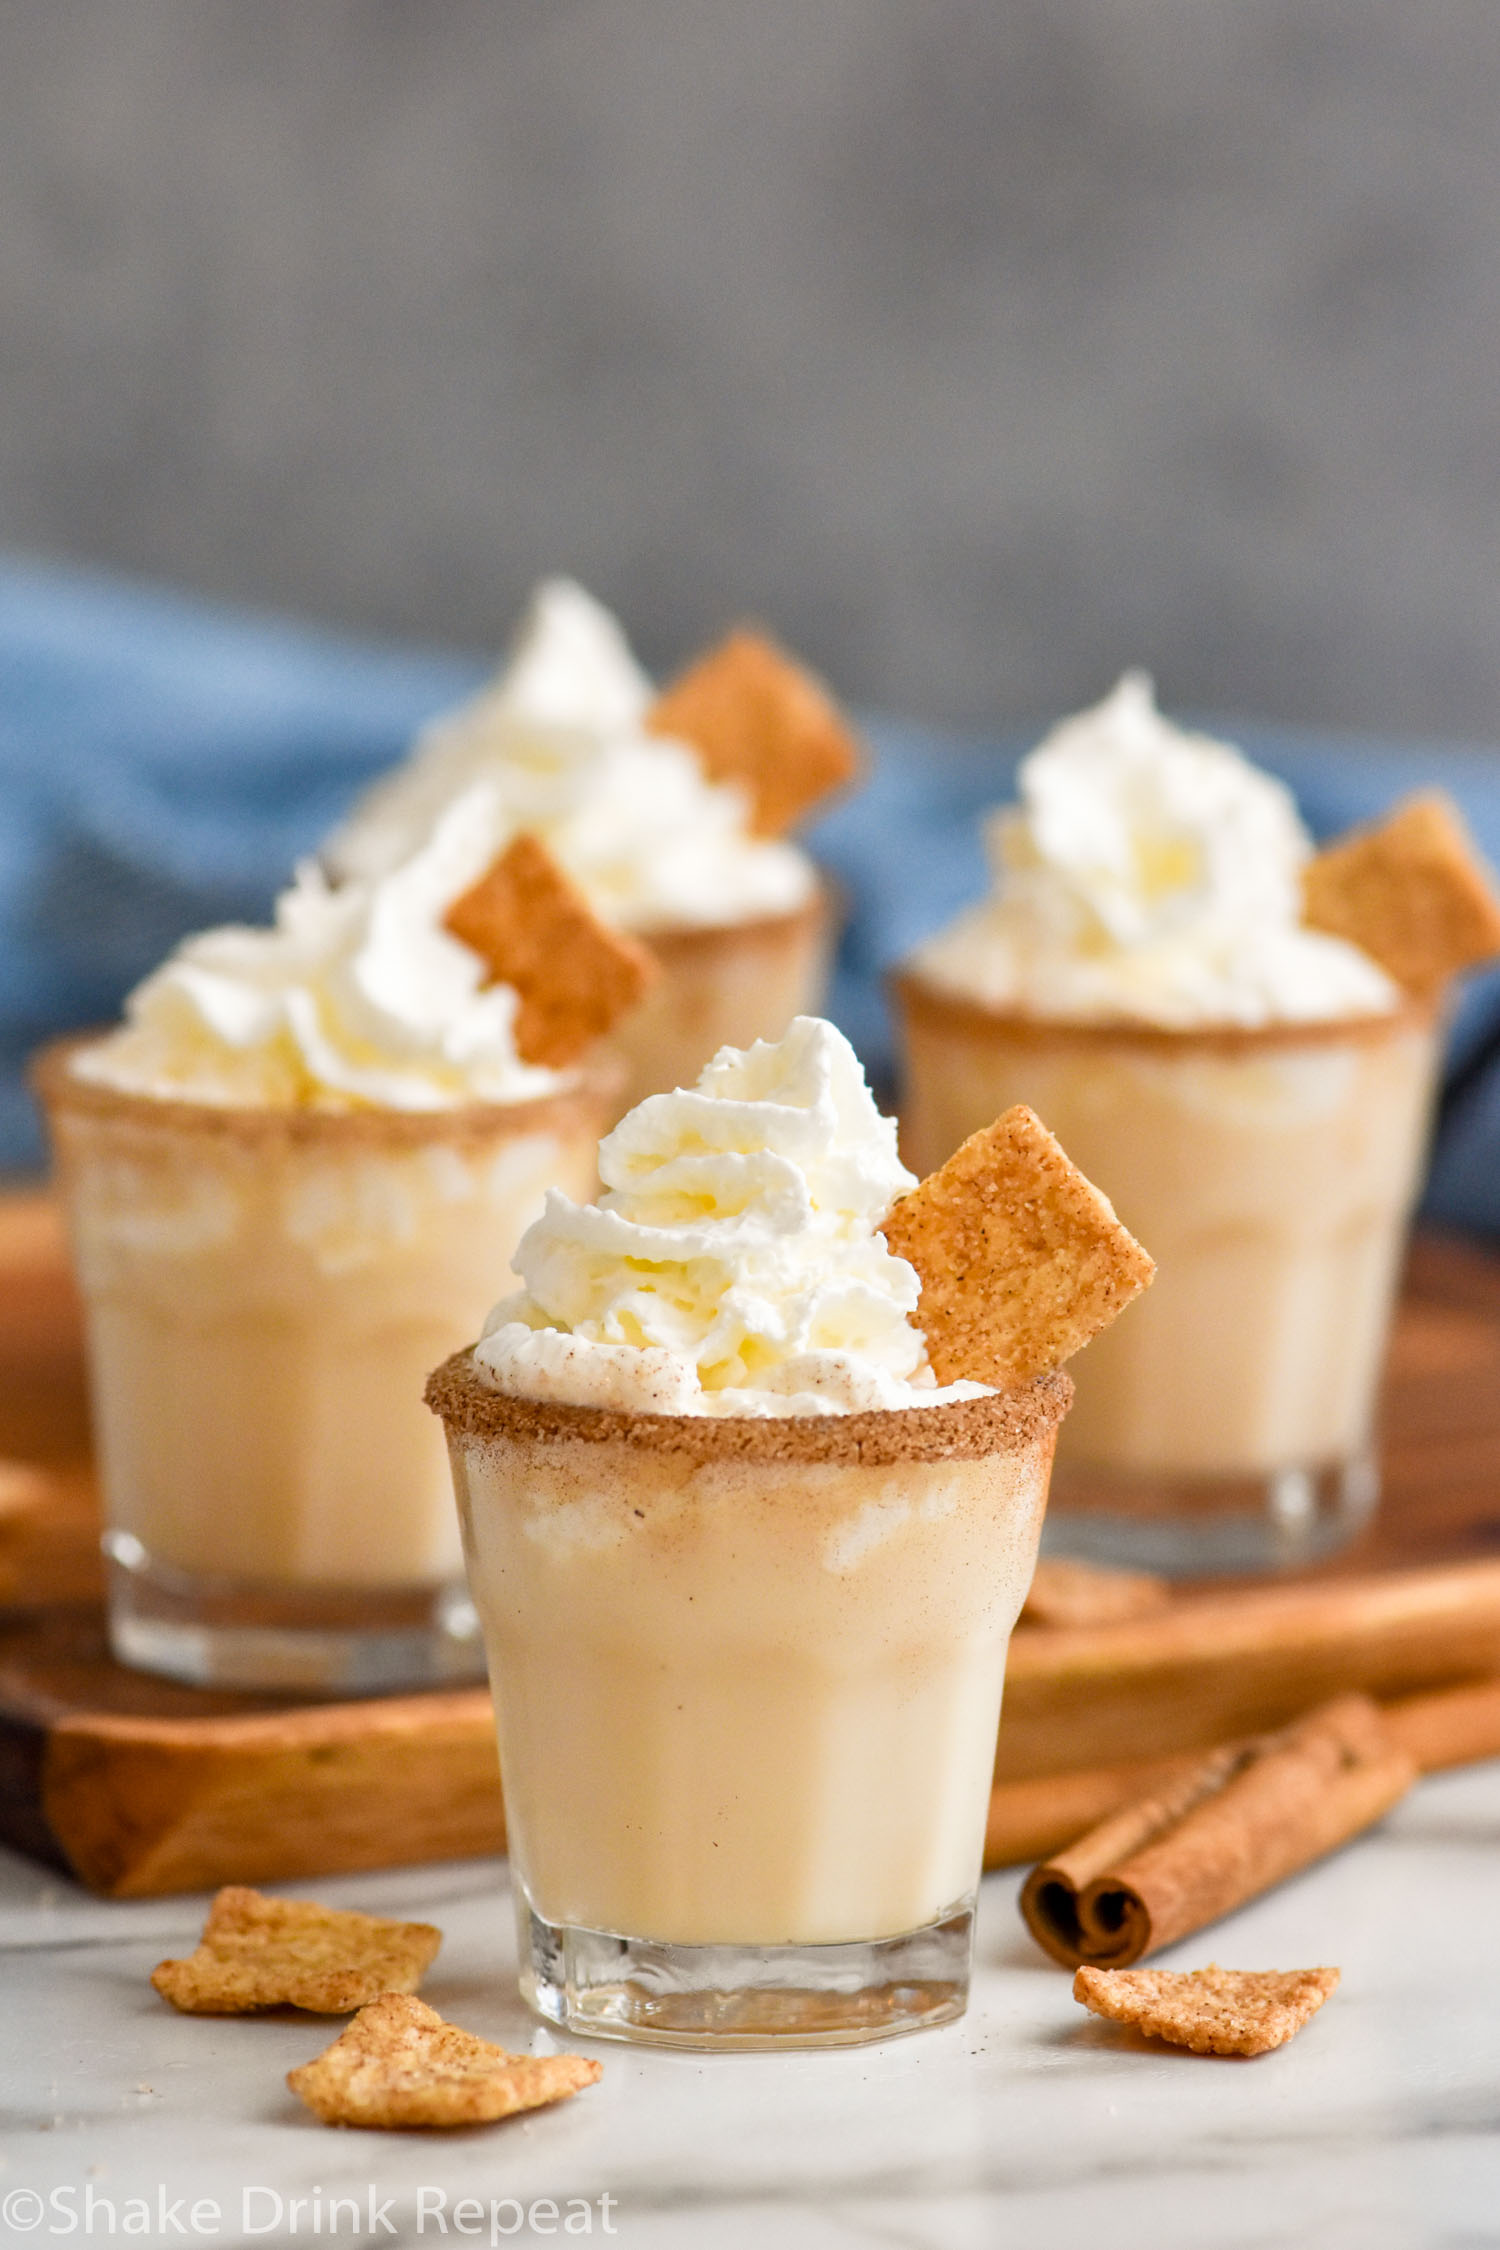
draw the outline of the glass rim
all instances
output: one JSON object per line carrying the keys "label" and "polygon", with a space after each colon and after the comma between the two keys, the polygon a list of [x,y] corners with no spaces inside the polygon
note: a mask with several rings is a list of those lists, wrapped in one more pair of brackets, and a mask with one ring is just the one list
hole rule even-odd
{"label": "glass rim", "polygon": [[705,1463],[743,1462],[769,1466],[833,1463],[852,1468],[1026,1454],[1052,1439],[1073,1398],[1073,1381],[1061,1368],[1035,1377],[1025,1384],[941,1404],[837,1414],[744,1417],[642,1413],[517,1397],[498,1391],[482,1379],[469,1349],[451,1355],[429,1378],[423,1395],[451,1438],[555,1447],[566,1443],[616,1444],[638,1453],[669,1453]]}
{"label": "glass rim", "polygon": [[179,1096],[164,1097],[80,1077],[72,1068],[73,1058],[108,1034],[95,1030],[56,1038],[32,1054],[27,1076],[50,1121],[69,1115],[115,1121],[167,1134],[247,1142],[412,1147],[443,1141],[468,1142],[509,1137],[574,1119],[587,1123],[597,1139],[624,1079],[624,1066],[610,1049],[583,1059],[556,1087],[511,1103],[472,1101],[437,1108],[406,1110],[377,1106],[327,1107],[207,1102]]}
{"label": "glass rim", "polygon": [[912,968],[904,967],[888,972],[886,987],[904,1014],[914,1023],[923,1020],[1009,1037],[1019,1044],[1096,1047],[1126,1045],[1168,1054],[1217,1053],[1377,1042],[1396,1034],[1438,1028],[1444,1011],[1442,996],[1428,997],[1403,992],[1397,1006],[1385,1012],[1248,1025],[1212,1023],[1174,1027],[1126,1017],[1101,1019],[1041,1015],[937,987]]}
{"label": "glass rim", "polygon": [[730,921],[714,923],[673,923],[632,925],[628,933],[661,958],[664,965],[691,954],[721,952],[748,938],[760,942],[824,931],[842,911],[841,893],[827,872],[813,864],[814,879],[806,896],[791,906]]}

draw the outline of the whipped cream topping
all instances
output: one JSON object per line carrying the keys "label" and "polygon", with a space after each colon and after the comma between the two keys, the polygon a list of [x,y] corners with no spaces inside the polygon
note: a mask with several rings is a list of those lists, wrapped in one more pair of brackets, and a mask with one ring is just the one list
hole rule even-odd
{"label": "whipped cream topping", "polygon": [[914,1315],[920,1293],[916,1272],[890,1252],[878,1230],[894,1199],[917,1184],[898,1159],[894,1124],[878,1113],[853,1049],[831,1024],[796,1018],[782,1041],[720,1051],[692,1089],[648,1097],[600,1145],[603,1196],[585,1208],[555,1190],[520,1245],[514,1263],[527,1288],[494,1308],[473,1356],[484,1377],[509,1395],[640,1412],[736,1416],[811,1415],[936,1404],[984,1394],[973,1382],[937,1387]]}
{"label": "whipped cream topping", "polygon": [[1313,848],[1289,791],[1228,744],[1178,729],[1157,712],[1150,678],[1132,671],[1100,705],[1061,723],[1019,767],[1019,804],[990,816],[985,830],[997,891],[914,952],[909,965],[928,983],[997,1007],[1074,1020],[1134,1019],[1170,1028],[1325,1020],[1388,1012],[1399,1004],[1398,990],[1372,960],[1347,942],[1301,926],[1300,873]]}
{"label": "whipped cream topping", "polygon": [[614,618],[575,583],[557,578],[538,588],[506,668],[480,695],[425,728],[408,762],[372,790],[330,840],[324,856],[337,872],[355,877],[384,873],[421,846],[442,809],[463,789],[482,777],[496,789],[495,851],[522,829],[537,833],[606,920],[637,931],[729,924],[795,910],[812,894],[815,877],[807,856],[790,844],[750,836],[748,798],[734,785],[711,782],[692,747],[645,731],[654,691]]}
{"label": "whipped cream topping", "polygon": [[476,1101],[511,1103],[547,1093],[562,1082],[558,1073],[522,1062],[513,1041],[517,996],[507,985],[484,985],[486,964],[442,926],[448,907],[490,864],[494,806],[484,785],[465,794],[444,814],[424,848],[386,877],[331,886],[315,866],[305,864],[277,903],[273,928],[223,927],[190,938],[129,996],[122,1028],[77,1053],[72,1068],[84,1077],[131,1092],[226,1105],[434,1110]]}

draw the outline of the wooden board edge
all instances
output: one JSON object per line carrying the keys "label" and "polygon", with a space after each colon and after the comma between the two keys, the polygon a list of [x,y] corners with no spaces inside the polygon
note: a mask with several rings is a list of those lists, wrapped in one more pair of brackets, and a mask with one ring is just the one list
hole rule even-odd
{"label": "wooden board edge", "polygon": [[[254,1883],[483,1855],[504,1850],[505,1834],[492,1715],[486,1693],[409,1701],[405,1708],[373,1705],[203,1721],[146,1721],[84,1715],[62,1721],[49,1731],[42,1762],[40,1797],[45,1827],[78,1880],[105,1896],[127,1898],[211,1888],[228,1879]],[[438,1725],[419,1705],[425,1700],[444,1700],[450,1707]]]}
{"label": "wooden board edge", "polygon": [[1013,1653],[994,1772],[999,1785],[1092,1766],[1165,1757],[1282,1723],[1332,1694],[1356,1689],[1386,1699],[1500,1672],[1500,1563],[1481,1561],[1372,1579],[1289,1585],[1226,1602],[1220,1599],[1191,1600],[1133,1623],[1086,1630],[1034,1629]]}

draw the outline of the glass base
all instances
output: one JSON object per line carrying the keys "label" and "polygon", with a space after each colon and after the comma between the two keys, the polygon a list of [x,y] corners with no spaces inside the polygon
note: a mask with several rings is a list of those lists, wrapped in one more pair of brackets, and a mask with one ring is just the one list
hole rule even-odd
{"label": "glass base", "polygon": [[113,1530],[104,1535],[111,1652],[124,1665],[197,1686],[324,1695],[369,1694],[483,1682],[487,1670],[477,1617],[462,1582],[415,1588],[327,1588],[239,1582],[184,1573],[156,1561],[132,1534]]}
{"label": "glass base", "polygon": [[546,2022],[593,2037],[700,2050],[746,2050],[860,2045],[955,2021],[967,2008],[974,1918],[972,1896],[922,1929],[878,1940],[797,1946],[682,1945],[548,1923],[534,1912],[517,1882],[516,1894],[522,1997]]}
{"label": "glass base", "polygon": [[1349,1542],[1369,1522],[1379,1498],[1379,1472],[1373,1453],[1363,1452],[1344,1462],[1237,1477],[1156,1476],[1061,1464],[1055,1469],[1042,1541],[1042,1552],[1103,1565],[1187,1577],[1287,1570],[1318,1560]]}

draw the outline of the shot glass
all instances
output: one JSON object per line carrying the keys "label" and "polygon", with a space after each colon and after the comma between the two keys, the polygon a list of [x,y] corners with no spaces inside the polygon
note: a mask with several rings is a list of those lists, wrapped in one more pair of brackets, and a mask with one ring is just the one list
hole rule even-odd
{"label": "shot glass", "polygon": [[1095,1340],[1078,1368],[1076,1402],[1060,1445],[1047,1532],[1049,1550],[1181,1576],[1273,1568],[1313,1559],[1354,1536],[1378,1503],[1375,1405],[1406,1229],[1419,1190],[1440,1052],[1435,1013],[1413,1004],[1386,1016],[1248,1030],[1069,1025],[1006,1014],[936,992],[908,974],[896,983],[906,1062],[903,1144],[909,1163],[926,1170],[1011,1103],[1033,1106],[1158,1260],[1155,1284],[1125,1319]]}
{"label": "shot glass", "polygon": [[464,1584],[460,1535],[443,1448],[420,1402],[421,1383],[434,1358],[475,1330],[549,1184],[586,1198],[595,1184],[596,1143],[618,1076],[601,1070],[540,1101],[419,1113],[231,1108],[156,1099],[88,1082],[70,1069],[77,1043],[61,1043],[37,1062],[85,1311],[93,1422],[104,1505],[110,1645],[122,1663],[199,1684],[336,1694],[483,1677],[483,1648]]}
{"label": "shot glass", "polygon": [[524,1998],[543,2019],[597,2036],[706,2049],[859,2043],[942,2023],[963,2013],[1008,1640],[1032,1574],[1058,1422],[1072,1390],[1063,1375],[963,1404],[822,1418],[719,1420],[537,1404],[496,1394],[462,1354],[437,1371],[427,1396],[447,1428],[471,1585],[486,1637],[497,1719]]}

